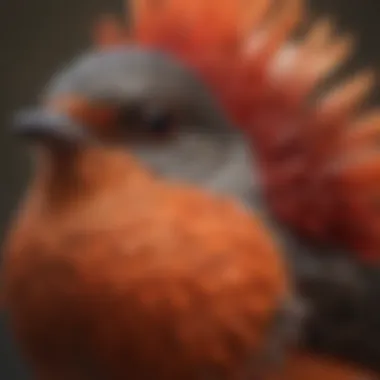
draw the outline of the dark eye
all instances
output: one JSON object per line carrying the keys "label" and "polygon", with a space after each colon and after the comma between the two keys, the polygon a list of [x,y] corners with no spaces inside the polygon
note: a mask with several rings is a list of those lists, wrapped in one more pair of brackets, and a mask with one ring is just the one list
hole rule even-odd
{"label": "dark eye", "polygon": [[158,108],[150,107],[143,107],[136,105],[129,105],[121,108],[120,110],[118,119],[120,125],[126,128],[128,132],[149,135],[160,136],[165,135],[171,131],[174,123],[173,113],[169,111]]}
{"label": "dark eye", "polygon": [[143,115],[143,125],[147,128],[149,132],[159,136],[164,135],[171,131],[174,123],[173,113],[164,110],[156,109],[148,109]]}

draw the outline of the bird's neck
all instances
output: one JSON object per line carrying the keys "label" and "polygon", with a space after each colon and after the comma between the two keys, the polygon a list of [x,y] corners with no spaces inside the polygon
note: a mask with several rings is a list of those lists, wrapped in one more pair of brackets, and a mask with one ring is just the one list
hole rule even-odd
{"label": "bird's neck", "polygon": [[58,205],[73,201],[81,201],[94,198],[97,194],[123,186],[132,186],[150,179],[150,174],[124,150],[110,149],[99,147],[77,148],[74,147],[39,151],[36,164],[36,174],[32,188],[33,196],[50,205]]}

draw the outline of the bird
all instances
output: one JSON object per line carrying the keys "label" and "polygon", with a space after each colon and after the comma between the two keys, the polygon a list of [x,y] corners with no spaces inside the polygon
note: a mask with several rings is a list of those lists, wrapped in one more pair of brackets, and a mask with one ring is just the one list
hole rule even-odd
{"label": "bird", "polygon": [[[302,0],[275,1],[278,12],[271,16],[272,2],[266,1],[132,0],[132,26],[128,28],[111,16],[103,17],[94,30],[94,46],[57,73],[44,91],[39,106],[16,113],[12,130],[31,146],[35,165],[34,175],[12,223],[4,248],[3,279],[4,301],[15,338],[38,379],[191,379],[302,378],[309,367],[316,379],[323,362],[294,352],[298,335],[311,335],[314,320],[323,322],[319,337],[326,347],[334,339],[343,339],[339,323],[326,323],[320,297],[300,294],[300,280],[305,278],[305,263],[315,258],[296,238],[282,240],[283,225],[303,227],[303,221],[290,219],[288,193],[278,187],[267,144],[277,139],[267,138],[272,126],[284,129],[292,121],[319,122],[325,108],[330,112],[331,104],[346,105],[344,96],[324,107],[308,107],[303,102],[308,91],[346,54],[346,41],[337,40],[327,53],[323,50],[327,23],[319,24],[301,45],[289,45],[288,38],[302,17]],[[326,259],[314,279],[313,273],[306,278],[324,290],[325,299],[336,302],[350,294],[350,306],[358,283],[366,285],[363,274],[346,254],[336,266],[353,273],[347,284],[336,276],[338,269],[323,277],[333,261]],[[266,73],[279,49],[290,48],[290,53],[318,50],[315,68],[298,55],[290,74],[269,81]],[[355,100],[373,83],[369,73],[342,92]],[[331,380],[348,380],[362,371],[357,369],[335,375]],[[364,180],[360,170],[346,179]],[[280,161],[286,162],[288,151],[281,146],[274,153],[286,152]],[[259,117],[278,115],[281,120],[264,120]],[[290,91],[298,76],[303,84]],[[311,204],[322,211],[317,197]],[[284,84],[284,93],[278,91],[278,83]],[[360,141],[367,147],[367,134]],[[360,278],[352,286],[351,277]],[[361,287],[356,298],[362,299]]]}

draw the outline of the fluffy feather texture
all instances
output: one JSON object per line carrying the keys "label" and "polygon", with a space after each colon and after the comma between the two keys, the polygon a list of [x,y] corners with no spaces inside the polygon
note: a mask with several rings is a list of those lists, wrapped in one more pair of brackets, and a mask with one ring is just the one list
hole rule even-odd
{"label": "fluffy feather texture", "polygon": [[267,0],[248,1],[156,0],[132,0],[133,25],[129,32],[114,20],[108,18],[101,22],[96,34],[96,42],[105,49],[128,41],[168,52],[195,70],[213,92],[233,122],[245,130],[251,139],[262,174],[265,195],[271,209],[277,218],[303,235],[328,244],[337,244],[354,252],[363,259],[379,259],[380,222],[377,207],[379,193],[377,184],[380,161],[376,144],[379,119],[377,110],[363,113],[357,111],[374,83],[372,71],[364,71],[335,86],[316,100],[310,102],[310,96],[330,74],[340,66],[351,53],[353,39],[334,35],[332,21],[325,19],[317,21],[299,41],[292,38],[305,16],[304,0],[271,1]]}
{"label": "fluffy feather texture", "polygon": [[271,238],[258,221],[254,219],[239,205],[227,198],[211,195],[191,187],[172,184],[154,177],[124,151],[93,147],[80,152],[75,157],[54,153],[54,160],[42,160],[38,174],[10,238],[5,261],[5,291],[13,329],[41,379],[127,379],[171,379],[233,378],[257,373],[256,360],[269,360],[270,346],[266,352],[267,340],[289,291],[284,265]]}

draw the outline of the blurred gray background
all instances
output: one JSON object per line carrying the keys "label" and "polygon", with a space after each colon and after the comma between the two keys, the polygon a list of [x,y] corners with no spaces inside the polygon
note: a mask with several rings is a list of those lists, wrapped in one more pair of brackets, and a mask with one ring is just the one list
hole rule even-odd
{"label": "blurred gray background", "polygon": [[[68,60],[82,51],[89,43],[89,30],[96,17],[103,12],[112,12],[121,13],[123,6],[123,0],[28,0],[2,0],[0,4],[0,40],[1,44],[0,65],[0,124],[0,241],[2,241],[10,215],[15,206],[29,176],[29,168],[27,156],[20,145],[7,134],[7,123],[12,111],[19,107],[32,104],[36,99],[39,91],[55,70]],[[380,35],[380,2],[376,0],[310,0],[310,7],[317,14],[333,14],[340,28],[345,31],[354,31],[358,38],[357,55],[351,64],[355,67],[366,65],[378,67],[380,63],[380,50],[378,46],[378,35]],[[0,318],[0,380],[20,380],[29,378],[6,329],[5,317]],[[379,98],[379,94],[375,94],[375,98]]]}

